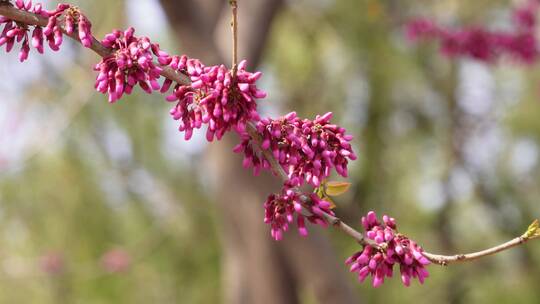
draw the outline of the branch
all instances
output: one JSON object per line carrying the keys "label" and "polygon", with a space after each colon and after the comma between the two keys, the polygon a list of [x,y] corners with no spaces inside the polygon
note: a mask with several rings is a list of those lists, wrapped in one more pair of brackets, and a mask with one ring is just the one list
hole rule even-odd
{"label": "branch", "polygon": [[[0,2],[0,14],[10,19],[29,25],[36,25],[46,27],[48,22],[47,18],[15,8],[11,4],[4,2]],[[185,75],[176,72],[168,66],[163,66],[160,74],[164,77],[182,84],[189,84],[190,82],[189,78]],[[92,37],[92,42],[90,49],[103,58],[113,55],[111,50],[103,45],[94,37]],[[76,41],[80,43],[79,37],[76,33],[68,34],[64,27],[63,23],[61,23],[61,29],[64,34]]]}
{"label": "branch", "polygon": [[[540,230],[536,227],[532,227],[539,224],[536,220],[531,226],[527,232],[523,235],[505,243],[480,251],[466,254],[446,255],[435,254],[427,252],[422,252],[430,261],[436,264],[445,266],[451,263],[471,261],[509,249],[522,244],[526,242],[540,237]],[[261,148],[262,140],[253,123],[248,123],[246,130],[252,138],[263,155],[269,162],[274,173],[284,181],[288,180],[287,174],[269,150],[264,150]],[[333,216],[327,213],[323,213],[326,220],[335,227],[351,237],[362,245],[370,245],[379,249],[380,245],[371,240],[364,237],[364,235],[347,224],[343,222],[340,218]],[[305,194],[302,194],[302,199],[305,203],[310,200]],[[296,188],[295,190],[299,192]]]}
{"label": "branch", "polygon": [[540,235],[536,235],[530,237],[524,236],[520,236],[513,239],[507,242],[484,250],[476,252],[465,254],[460,254],[445,256],[447,255],[442,255],[434,254],[426,252],[423,253],[428,259],[434,263],[445,266],[451,263],[471,261],[487,256],[492,255],[523,244],[528,241],[533,239],[540,238]]}
{"label": "branch", "polygon": [[229,3],[231,7],[232,13],[231,27],[232,33],[232,47],[233,45],[232,52],[232,78],[235,79],[238,68],[237,66],[238,64],[238,9],[237,0],[230,0]]}
{"label": "branch", "polygon": [[[441,255],[425,252],[422,254],[432,262],[439,265],[447,265],[451,263],[470,261],[497,253],[518,246],[530,240],[540,238],[540,229],[537,219],[523,235],[503,244],[482,251],[466,254],[448,255]],[[38,15],[17,9],[7,2],[0,1],[0,14],[12,20],[30,25],[36,25],[44,27],[47,25],[47,19]],[[253,122],[248,122],[246,129],[249,134],[258,148],[270,164],[273,172],[284,181],[288,180],[287,174],[269,150],[262,149],[262,140]],[[323,212],[323,216],[329,223],[354,239],[362,245],[369,245],[379,249],[384,249],[372,240],[365,238],[363,234],[353,228],[345,223],[339,218]],[[184,85],[190,85],[190,80],[186,75],[178,73],[166,65],[160,73],[164,77]],[[93,37],[90,49],[102,57],[107,57],[113,55],[112,51],[103,45]],[[293,189],[300,194],[303,202],[309,202],[310,198],[298,189]],[[68,35],[62,23],[61,30],[69,37],[79,42],[77,35]]]}

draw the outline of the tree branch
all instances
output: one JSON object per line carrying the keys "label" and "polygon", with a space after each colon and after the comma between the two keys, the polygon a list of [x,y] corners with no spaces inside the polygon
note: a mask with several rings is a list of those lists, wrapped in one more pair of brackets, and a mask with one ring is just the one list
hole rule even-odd
{"label": "tree branch", "polygon": [[540,235],[536,235],[531,237],[521,236],[517,237],[507,242],[484,250],[476,252],[464,254],[446,255],[442,255],[434,254],[426,252],[423,253],[428,259],[434,263],[445,266],[451,263],[471,261],[484,257],[498,253],[506,250],[523,244],[528,241],[533,239],[540,238]]}
{"label": "tree branch", "polygon": [[[0,2],[0,14],[10,19],[29,25],[36,25],[46,27],[48,22],[47,18],[15,8],[9,3]],[[160,74],[164,77],[185,85],[189,84],[190,80],[186,75],[178,73],[168,66],[164,66]],[[94,37],[92,37],[92,42],[90,49],[102,57],[107,57],[113,55],[113,51],[103,45]],[[64,25],[60,21],[62,32],[69,37],[80,43],[80,41],[77,33],[69,34],[65,31]]]}
{"label": "tree branch", "polygon": [[232,13],[231,27],[232,33],[232,73],[233,79],[236,77],[238,60],[238,9],[237,0],[230,0],[229,2],[231,7]]}
{"label": "tree branch", "polygon": [[[480,251],[466,254],[448,255],[440,255],[427,252],[423,253],[429,260],[438,265],[447,265],[451,263],[459,262],[472,261],[480,258],[498,253],[525,243],[530,240],[540,238],[540,230],[537,220],[529,228],[529,230],[523,235],[505,243]],[[17,9],[7,2],[0,1],[0,14],[12,20],[30,25],[36,25],[45,27],[47,24],[47,19],[38,15]],[[264,156],[269,162],[274,173],[284,181],[288,180],[287,174],[269,150],[262,149],[262,140],[253,122],[249,122],[246,127],[248,133]],[[380,249],[384,249],[373,241],[364,237],[364,235],[345,223],[339,218],[323,212],[324,217],[329,223],[354,239],[362,245],[369,245]],[[164,67],[160,74],[164,77],[185,85],[190,85],[190,80],[186,75],[178,73],[168,67]],[[102,57],[107,57],[113,55],[112,51],[104,46],[97,40],[94,37],[90,49]],[[301,194],[301,197],[304,202],[309,202],[310,198],[306,194],[302,194],[299,189],[294,190]],[[61,25],[62,31],[69,37],[80,42],[79,38],[74,34],[68,36],[62,24]]]}

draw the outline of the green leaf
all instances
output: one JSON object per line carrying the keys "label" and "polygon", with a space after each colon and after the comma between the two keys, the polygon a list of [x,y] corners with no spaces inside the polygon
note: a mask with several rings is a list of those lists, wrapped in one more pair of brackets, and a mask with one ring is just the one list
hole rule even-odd
{"label": "green leaf", "polygon": [[523,237],[529,238],[532,237],[540,236],[540,224],[538,219],[535,219],[529,226],[527,230],[524,234]]}
{"label": "green leaf", "polygon": [[325,191],[325,187],[326,183],[324,182],[318,187],[314,189],[314,193],[320,198],[330,203],[331,204],[330,208],[332,209],[336,208],[336,205],[332,199],[327,195]]}
{"label": "green leaf", "polygon": [[337,196],[341,195],[345,193],[350,189],[351,183],[345,182],[333,182],[332,181],[324,183],[325,187],[325,193],[330,196]]}

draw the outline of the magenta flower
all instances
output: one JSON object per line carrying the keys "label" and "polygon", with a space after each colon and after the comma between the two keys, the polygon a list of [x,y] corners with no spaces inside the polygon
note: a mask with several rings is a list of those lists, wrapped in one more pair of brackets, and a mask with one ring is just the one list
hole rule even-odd
{"label": "magenta flower", "polygon": [[393,268],[394,264],[398,264],[400,268],[401,278],[404,285],[409,287],[411,278],[417,278],[421,284],[430,275],[424,267],[431,262],[422,254],[423,249],[407,237],[397,232],[397,227],[394,219],[384,215],[382,225],[378,220],[375,212],[371,211],[361,220],[363,226],[366,231],[365,236],[382,247],[378,248],[370,245],[364,245],[363,250],[356,253],[347,259],[345,263],[350,266],[350,272],[357,272],[359,281],[363,282],[370,274],[372,278],[372,285],[377,288],[384,283],[385,277],[391,278],[393,275]]}
{"label": "magenta flower", "polygon": [[[265,93],[257,88],[256,81],[262,76],[261,72],[252,73],[245,70],[247,62],[243,61],[239,63],[236,77],[233,78],[232,72],[223,65],[206,67],[198,59],[189,59],[185,56],[180,57],[176,56],[168,58],[162,55],[160,62],[167,63],[175,70],[187,75],[191,81],[190,85],[177,84],[174,89],[173,94],[167,97],[168,101],[173,102],[177,101],[176,105],[170,112],[174,119],[180,121],[179,131],[185,132],[185,140],[190,139],[194,129],[198,129],[205,125],[207,126],[206,139],[211,142],[215,137],[219,141],[224,134],[232,128],[240,133],[244,133],[246,121],[259,120],[256,100],[267,97]],[[165,81],[164,85],[167,89],[173,83]]]}
{"label": "magenta flower", "polygon": [[62,273],[65,269],[65,261],[63,255],[60,253],[54,252],[50,252],[40,257],[40,266],[41,270],[47,274],[52,275],[57,275]]}
{"label": "magenta flower", "polygon": [[101,263],[105,270],[110,273],[116,273],[123,272],[129,269],[131,262],[131,257],[128,252],[122,249],[112,249],[104,254],[101,259]]}
{"label": "magenta flower", "polygon": [[132,27],[123,32],[116,30],[109,34],[102,40],[102,44],[112,49],[113,55],[104,58],[95,66],[94,70],[99,72],[96,80],[95,87],[101,93],[108,93],[109,97],[109,102],[113,103],[119,99],[125,94],[130,94],[137,84],[148,93],[161,89],[158,80],[162,69],[153,63],[154,55],[158,56],[159,50],[159,46],[150,42],[149,38],[145,37],[138,37],[134,36],[134,30]]}
{"label": "magenta flower", "polygon": [[[9,52],[13,49],[16,43],[21,43],[21,46],[19,54],[19,60],[22,62],[28,58],[30,50],[30,39],[29,37],[30,27],[16,22],[5,17],[0,17],[0,28],[3,24],[4,26],[0,34],[0,47],[6,44],[6,51]],[[43,10],[41,4],[37,4],[34,6],[31,1],[26,2],[19,0],[14,3],[16,7],[21,10],[31,12],[45,17],[49,16],[47,11]],[[35,26],[32,35],[32,44],[41,54],[43,51],[43,33],[41,27]]]}
{"label": "magenta flower", "polygon": [[434,37],[438,34],[438,28],[433,21],[427,19],[420,18],[409,21],[406,25],[405,28],[405,34],[409,39],[414,41],[421,38]]}
{"label": "magenta flower", "polygon": [[517,26],[524,30],[529,31],[533,30],[535,26],[537,21],[536,15],[538,8],[539,4],[537,0],[529,0],[524,6],[516,9],[513,13],[513,20]]}
{"label": "magenta flower", "polygon": [[63,11],[59,11],[55,14],[58,16],[62,14],[64,22],[64,26],[67,33],[71,35],[76,31],[81,42],[84,47],[90,47],[92,43],[91,23],[86,16],[82,14],[78,8],[74,6],[70,6]]}
{"label": "magenta flower", "polygon": [[[257,125],[257,129],[262,138],[261,148],[272,151],[273,155],[288,174],[290,182],[297,187],[306,182],[315,187],[320,186],[321,182],[330,176],[332,168],[342,176],[347,177],[348,160],[355,160],[356,156],[351,147],[352,135],[347,135],[345,129],[330,123],[332,113],[327,113],[312,120],[297,118],[296,113],[292,112],[276,120],[268,118],[260,120]],[[268,164],[261,155],[259,151],[254,150],[249,136],[244,135],[241,143],[233,150],[238,153],[244,152],[244,167],[253,167],[256,174],[263,168],[267,168]]]}
{"label": "magenta flower", "polygon": [[[48,19],[47,27],[23,25],[4,17],[0,17],[0,26],[4,23],[4,27],[0,35],[0,46],[6,45],[6,51],[10,52],[16,43],[21,43],[21,47],[18,59],[22,62],[28,58],[30,50],[30,41],[32,46],[41,54],[44,52],[44,41],[46,40],[51,50],[58,51],[63,41],[63,34],[58,20],[63,16],[64,19],[66,32],[70,34],[78,27],[79,37],[84,46],[89,47],[92,41],[91,29],[91,25],[87,18],[75,7],[65,4],[59,4],[54,11],[48,11],[44,9],[40,3],[33,5],[31,0],[26,2],[22,0],[17,0],[14,5],[19,9],[39,15]],[[29,32],[32,32],[31,40],[29,37]],[[73,22],[77,22],[76,26]]]}
{"label": "magenta flower", "polygon": [[334,216],[330,203],[321,199],[314,194],[310,196],[310,200],[305,202],[302,201],[300,194],[293,189],[293,185],[288,182],[284,184],[281,194],[270,194],[264,204],[265,212],[264,222],[271,225],[271,236],[276,240],[281,240],[284,232],[288,231],[290,225],[296,223],[300,235],[305,236],[309,235],[306,226],[305,219],[314,224],[326,227],[327,223],[324,218],[323,212]]}
{"label": "magenta flower", "polygon": [[492,63],[503,55],[509,55],[517,60],[526,64],[530,64],[537,60],[539,53],[538,44],[534,29],[536,22],[536,14],[538,7],[538,1],[532,0],[522,7],[518,8],[514,11],[513,18],[516,27],[513,31],[507,32],[489,30],[479,26],[457,29],[444,28],[436,24],[432,21],[421,18],[410,21],[406,26],[406,33],[409,38],[413,40],[423,39],[430,40],[435,39],[440,41],[441,51],[444,55],[451,57],[456,57],[461,56],[468,57],[488,63]]}

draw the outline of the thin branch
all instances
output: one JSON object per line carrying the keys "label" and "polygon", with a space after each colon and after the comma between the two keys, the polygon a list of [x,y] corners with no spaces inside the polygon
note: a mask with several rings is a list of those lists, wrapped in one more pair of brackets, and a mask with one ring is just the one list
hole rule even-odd
{"label": "thin branch", "polygon": [[513,239],[507,242],[484,250],[476,252],[464,254],[446,255],[442,255],[434,254],[426,252],[423,253],[428,259],[434,263],[445,266],[451,263],[471,261],[484,257],[498,253],[517,246],[521,245],[530,240],[540,238],[540,235],[536,235],[530,237],[524,236],[520,236]]}
{"label": "thin branch", "polygon": [[231,7],[232,11],[232,19],[231,23],[232,37],[232,78],[234,79],[236,77],[238,66],[237,68],[238,60],[238,9],[237,0],[230,0],[229,3]]}
{"label": "thin branch", "polygon": [[[505,243],[493,247],[488,249],[472,253],[452,255],[441,255],[425,252],[424,255],[432,262],[439,265],[447,265],[451,263],[470,261],[497,253],[520,245],[530,240],[540,238],[540,229],[536,220],[536,227],[533,233],[529,231],[523,235]],[[17,9],[7,2],[0,1],[0,14],[10,19],[29,25],[36,25],[44,27],[47,25],[47,19],[38,15]],[[262,149],[262,140],[253,122],[248,122],[246,128],[253,141],[271,165],[272,171],[284,181],[288,180],[287,174],[269,150]],[[362,245],[368,245],[380,248],[382,247],[373,241],[364,237],[364,235],[345,223],[339,218],[323,212],[324,217],[329,223],[354,239]],[[164,77],[185,85],[190,85],[190,80],[185,74],[180,74],[168,67],[164,67],[160,74]],[[102,57],[112,56],[113,52],[94,38],[90,49]],[[310,198],[296,189],[294,190],[301,194],[301,199],[305,202],[309,202]],[[73,39],[80,42],[78,36],[73,34],[68,36]],[[61,28],[64,33],[67,34],[62,24]],[[236,1],[231,0],[231,5],[236,4]]]}
{"label": "thin branch", "polygon": [[[0,14],[10,19],[29,25],[37,25],[42,27],[46,27],[48,22],[47,18],[15,8],[11,4],[4,2],[0,2]],[[168,66],[164,66],[160,74],[164,77],[182,84],[188,85],[190,81],[186,75],[178,73]],[[107,57],[113,54],[112,50],[104,46],[94,37],[92,37],[92,42],[90,49],[102,57]],[[67,34],[67,33],[62,22],[60,22],[62,32],[74,40],[80,42],[78,35],[74,32],[73,34]]]}

